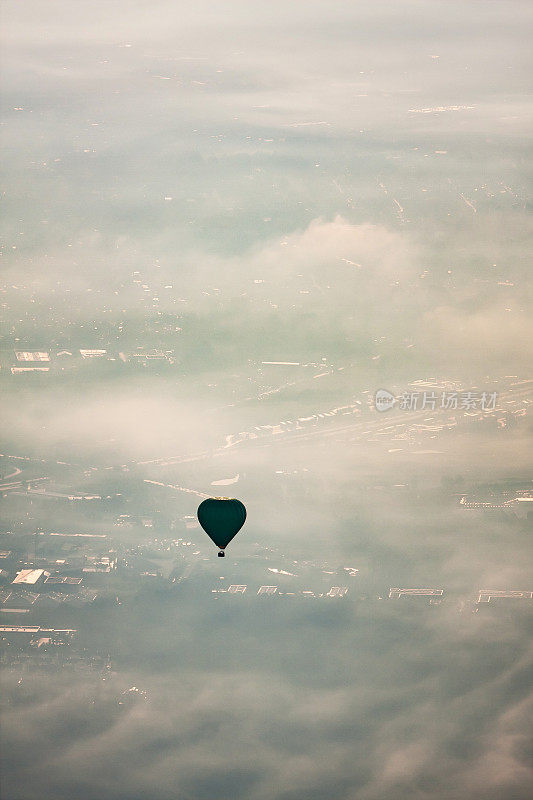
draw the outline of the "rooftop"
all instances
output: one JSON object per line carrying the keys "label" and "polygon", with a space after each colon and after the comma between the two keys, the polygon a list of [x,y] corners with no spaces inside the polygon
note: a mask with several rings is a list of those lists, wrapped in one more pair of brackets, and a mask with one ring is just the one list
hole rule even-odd
{"label": "rooftop", "polygon": [[26,569],[20,571],[12,582],[12,583],[17,585],[24,584],[26,585],[29,584],[33,585],[37,583],[45,573],[43,569]]}

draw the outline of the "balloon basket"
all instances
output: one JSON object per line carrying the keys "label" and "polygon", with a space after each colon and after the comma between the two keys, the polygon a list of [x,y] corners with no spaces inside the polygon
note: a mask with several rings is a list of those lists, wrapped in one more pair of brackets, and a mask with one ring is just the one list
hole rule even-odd
{"label": "balloon basket", "polygon": [[218,557],[225,557],[225,553],[222,551],[221,550],[218,554]]}

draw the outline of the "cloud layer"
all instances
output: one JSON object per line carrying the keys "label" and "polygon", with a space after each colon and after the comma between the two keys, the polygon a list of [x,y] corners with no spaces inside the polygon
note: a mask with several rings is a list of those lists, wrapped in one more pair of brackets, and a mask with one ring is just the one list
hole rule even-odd
{"label": "cloud layer", "polygon": [[[493,390],[503,376],[526,377],[531,363],[529,165],[531,2],[424,1],[320,2],[70,2],[4,3],[3,80],[2,349],[3,453],[36,458],[24,464],[24,477],[47,475],[58,492],[88,491],[112,497],[113,507],[11,494],[2,499],[2,530],[66,529],[109,533],[128,548],[145,543],[146,532],[114,526],[118,512],[159,517],[165,530],[194,514],[199,493],[212,493],[214,482],[240,474],[235,487],[250,512],[235,561],[226,558],[224,579],[250,585],[245,597],[214,597],[220,569],[210,560],[183,586],[136,587],[132,602],[77,615],[81,642],[111,657],[112,669],[96,671],[83,664],[56,672],[15,664],[2,670],[2,796],[7,800],[504,800],[527,800],[531,784],[531,618],[527,605],[475,607],[472,601],[480,587],[530,589],[531,559],[526,518],[458,507],[460,492],[529,486],[530,421],[522,416],[507,428],[464,421],[439,435],[413,427],[391,441],[375,436],[367,399],[380,387],[401,391],[412,381],[432,377]],[[41,376],[11,375],[14,351],[105,348],[116,361],[80,362]],[[350,583],[347,599],[254,598],[254,586],[280,580],[287,565],[305,579]],[[412,605],[379,599],[396,585],[445,587],[442,605]],[[172,352],[173,365],[136,366],[126,357],[153,349]],[[308,421],[333,410],[341,433],[334,436]],[[301,417],[310,423],[297,439],[278,432]],[[184,528],[202,554],[210,552],[195,531]],[[3,476],[20,462],[2,457]],[[265,366],[264,362],[300,362],[295,368]]]}

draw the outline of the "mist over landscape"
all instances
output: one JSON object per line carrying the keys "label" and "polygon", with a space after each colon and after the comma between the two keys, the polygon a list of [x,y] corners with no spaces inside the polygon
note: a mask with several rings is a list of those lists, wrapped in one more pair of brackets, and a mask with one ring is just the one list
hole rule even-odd
{"label": "mist over landscape", "polygon": [[[532,782],[532,364],[530,170],[532,5],[518,0],[327,2],[54,2],[5,0],[0,64],[2,169],[2,248],[0,376],[3,418],[0,467],[1,798],[13,800],[527,800]],[[221,495],[239,498],[247,508],[247,522],[221,558],[195,518],[201,499]]]}

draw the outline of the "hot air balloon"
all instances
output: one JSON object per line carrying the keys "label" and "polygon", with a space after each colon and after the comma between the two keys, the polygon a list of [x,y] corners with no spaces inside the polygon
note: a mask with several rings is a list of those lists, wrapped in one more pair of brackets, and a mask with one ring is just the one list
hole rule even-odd
{"label": "hot air balloon", "polygon": [[198,508],[197,514],[200,525],[219,549],[218,557],[224,557],[224,550],[230,542],[242,527],[246,519],[246,509],[242,502],[236,499],[219,497],[205,499]]}

